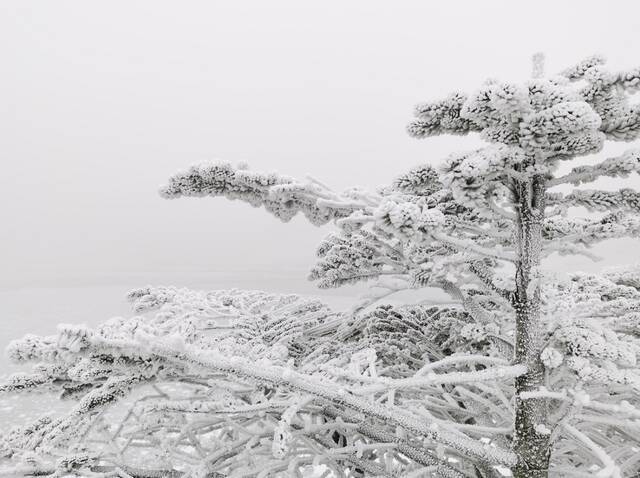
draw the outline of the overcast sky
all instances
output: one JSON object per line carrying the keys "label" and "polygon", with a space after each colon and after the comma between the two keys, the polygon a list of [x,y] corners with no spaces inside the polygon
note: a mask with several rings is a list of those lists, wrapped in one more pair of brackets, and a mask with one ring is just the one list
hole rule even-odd
{"label": "overcast sky", "polygon": [[[633,1],[346,1],[108,1],[43,1],[3,0],[0,4],[0,158],[3,167],[0,176],[0,284],[4,286],[130,281],[171,283],[191,274],[254,271],[300,274],[311,264],[317,242],[330,228],[317,229],[298,219],[287,225],[248,205],[217,199],[161,200],[156,190],[172,172],[199,161],[216,158],[248,162],[253,169],[274,170],[294,176],[310,174],[339,189],[351,185],[374,186],[419,163],[441,160],[448,152],[477,146],[476,138],[410,139],[404,131],[415,103],[444,95],[453,89],[472,90],[488,77],[515,80],[529,77],[531,53],[545,51],[548,71],[557,71],[591,53],[605,53],[614,69],[640,65],[640,3]],[[640,260],[638,243],[627,241],[601,248],[610,264]],[[603,154],[620,152],[630,145],[616,145]],[[570,263],[591,268],[580,260]]]}

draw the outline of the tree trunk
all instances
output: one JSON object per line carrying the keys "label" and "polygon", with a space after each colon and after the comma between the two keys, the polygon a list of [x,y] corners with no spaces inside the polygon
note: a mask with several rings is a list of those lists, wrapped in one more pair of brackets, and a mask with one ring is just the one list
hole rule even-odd
{"label": "tree trunk", "polygon": [[519,393],[536,390],[544,385],[544,366],[540,359],[544,339],[540,313],[540,289],[538,283],[538,268],[541,258],[542,234],[542,221],[544,217],[545,197],[544,178],[536,177],[529,183],[521,183],[516,187],[518,259],[516,265],[516,287],[514,301],[516,320],[515,349],[515,363],[527,364],[527,373],[516,379],[516,409],[514,443],[514,450],[518,456],[518,463],[512,471],[515,478],[547,478],[550,453],[549,435],[539,433],[535,426],[545,424],[548,428],[548,416],[547,403],[545,399],[520,400]]}

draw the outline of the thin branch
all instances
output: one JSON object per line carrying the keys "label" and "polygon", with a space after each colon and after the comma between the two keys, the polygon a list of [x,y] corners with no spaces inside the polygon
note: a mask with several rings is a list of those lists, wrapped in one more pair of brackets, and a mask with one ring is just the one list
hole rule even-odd
{"label": "thin branch", "polygon": [[443,233],[434,232],[436,233],[432,233],[433,238],[437,240],[445,243],[460,251],[469,251],[477,254],[483,256],[506,261],[511,262],[515,262],[517,258],[515,254],[487,248],[478,245],[469,240],[463,240],[454,238]]}
{"label": "thin branch", "polygon": [[566,431],[584,445],[601,461],[604,466],[604,470],[601,470],[597,476],[616,478],[616,477],[620,478],[621,476],[620,469],[616,466],[614,461],[606,452],[603,448],[598,445],[586,435],[568,423],[563,423],[562,426]]}
{"label": "thin branch", "polygon": [[375,393],[392,389],[421,388],[426,386],[450,384],[469,383],[485,381],[502,380],[508,380],[522,375],[526,373],[527,367],[521,364],[506,366],[500,366],[469,372],[451,372],[440,374],[429,373],[427,377],[423,378],[417,374],[413,377],[405,379],[397,379],[381,378],[380,383],[357,390],[356,393],[363,394]]}
{"label": "thin branch", "polygon": [[485,268],[476,262],[472,262],[468,265],[471,272],[491,291],[495,293],[500,297],[504,299],[509,303],[513,303],[515,292],[505,289],[499,287],[495,285],[492,279],[491,273]]}

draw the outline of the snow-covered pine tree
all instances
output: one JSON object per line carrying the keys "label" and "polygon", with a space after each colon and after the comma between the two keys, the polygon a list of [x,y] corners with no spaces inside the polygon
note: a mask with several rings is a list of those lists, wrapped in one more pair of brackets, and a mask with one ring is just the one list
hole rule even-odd
{"label": "snow-covered pine tree", "polygon": [[[436,171],[429,167],[418,168],[399,180],[393,189],[368,194],[356,189],[335,195],[319,182],[298,182],[289,178],[235,170],[228,165],[207,164],[175,176],[163,191],[164,196],[222,195],[260,205],[285,221],[301,210],[314,224],[334,219],[343,227],[342,235],[329,237],[319,249],[320,261],[310,275],[326,287],[369,277],[409,275],[419,282],[455,287],[465,272],[471,273],[491,292],[509,304],[514,314],[514,363],[525,365],[527,371],[516,379],[513,448],[519,460],[512,473],[518,477],[547,477],[552,446],[549,411],[551,398],[539,392],[548,385],[548,367],[543,360],[553,353],[545,348],[552,334],[542,315],[544,274],[540,267],[543,256],[554,252],[591,255],[587,248],[597,241],[626,236],[637,237],[640,230],[640,193],[630,189],[603,191],[577,188],[567,193],[553,191],[559,185],[582,185],[604,177],[625,177],[640,170],[640,151],[632,150],[592,166],[577,166],[567,175],[556,175],[559,164],[602,151],[605,141],[635,141],[640,135],[640,106],[630,99],[640,88],[640,69],[613,73],[606,70],[601,57],[591,57],[551,78],[542,78],[542,57],[534,58],[534,78],[522,85],[489,81],[472,95],[456,92],[443,100],[419,105],[408,132],[418,138],[442,134],[478,134],[490,144],[482,149],[450,156]],[[594,372],[588,365],[581,369],[582,360],[570,362],[579,375]],[[637,387],[637,371],[630,371],[621,382]],[[424,262],[412,263],[413,252],[424,253]],[[472,314],[481,311],[467,298],[467,311]],[[374,224],[370,233],[361,228],[364,223]],[[596,214],[579,215],[578,207]],[[635,367],[635,354],[632,360],[622,365]],[[399,252],[397,244],[407,246]],[[605,368],[615,367],[610,360]],[[575,438],[582,437],[570,428]]]}
{"label": "snow-covered pine tree", "polygon": [[[43,418],[2,436],[0,451],[13,462],[4,474],[128,476],[308,476],[315,471],[333,476],[498,477],[510,469],[515,476],[634,476],[639,467],[640,378],[637,363],[639,340],[640,269],[555,277],[543,272],[539,262],[552,252],[588,254],[591,243],[637,233],[640,222],[635,192],[547,191],[564,183],[578,185],[603,176],[625,176],[639,169],[639,155],[632,151],[594,166],[578,166],[562,177],[554,169],[560,161],[599,151],[607,136],[631,141],[639,130],[638,109],[627,101],[638,84],[638,71],[615,74],[604,72],[601,59],[590,59],[553,80],[535,79],[521,86],[488,83],[474,96],[456,94],[443,101],[421,106],[409,132],[415,135],[479,132],[493,144],[475,152],[451,156],[441,165],[418,167],[399,177],[393,184],[370,193],[356,188],[337,194],[315,180],[298,181],[280,175],[256,173],[224,163],[203,163],[173,177],[162,191],[164,197],[220,195],[263,207],[285,221],[301,211],[314,225],[335,221],[340,229],[321,244],[311,278],[327,288],[370,278],[382,293],[339,315],[319,303],[289,296],[237,291],[196,292],[169,288],[144,288],[130,295],[137,318],[110,320],[96,329],[61,325],[56,337],[27,337],[10,345],[10,356],[19,361],[40,361],[31,374],[17,374],[0,387],[0,393],[52,389],[77,402],[66,415]],[[386,293],[425,286],[439,287],[450,295],[455,305],[373,306],[373,301]]]}
{"label": "snow-covered pine tree", "polygon": [[[614,73],[604,70],[602,57],[592,57],[564,71],[560,77],[549,79],[536,78],[523,85],[489,82],[472,96],[457,93],[444,100],[417,106],[417,119],[409,125],[409,133],[418,138],[447,133],[460,134],[476,132],[492,145],[470,154],[454,155],[446,163],[444,173],[457,199],[467,198],[479,204],[479,210],[500,215],[511,220],[515,237],[513,255],[515,287],[505,291],[515,312],[515,362],[527,365],[527,372],[516,379],[516,412],[514,447],[520,461],[513,471],[516,477],[547,477],[551,450],[549,433],[540,433],[539,427],[548,424],[549,403],[545,397],[524,396],[545,387],[545,366],[542,355],[546,340],[541,314],[541,283],[544,279],[540,267],[543,248],[557,244],[561,249],[569,244],[587,245],[605,238],[628,235],[639,236],[640,193],[629,189],[615,191],[575,190],[568,194],[554,194],[548,191],[556,185],[589,183],[602,176],[619,177],[640,170],[640,151],[634,150],[592,166],[579,166],[566,176],[554,175],[558,163],[601,151],[606,140],[635,141],[640,135],[640,106],[630,102],[630,97],[640,89],[640,69]],[[576,218],[568,209],[576,206],[608,213],[603,218]],[[534,69],[534,77],[540,73],[540,67]],[[549,232],[557,237],[545,237]]]}

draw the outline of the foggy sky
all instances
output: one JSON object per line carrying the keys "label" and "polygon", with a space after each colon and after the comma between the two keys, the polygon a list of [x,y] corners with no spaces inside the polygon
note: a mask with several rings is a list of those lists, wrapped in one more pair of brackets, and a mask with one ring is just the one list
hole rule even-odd
{"label": "foggy sky", "polygon": [[[5,0],[0,3],[0,162],[0,286],[130,281],[171,283],[189,275],[225,271],[305,275],[319,241],[331,228],[317,229],[299,218],[286,225],[249,205],[211,199],[160,200],[156,189],[175,171],[208,158],[248,162],[252,169],[271,170],[294,176],[312,175],[339,189],[352,185],[375,186],[420,163],[440,161],[447,153],[478,146],[477,138],[444,137],[418,141],[404,133],[415,103],[443,96],[455,89],[473,90],[489,77],[515,81],[530,76],[530,56],[539,50],[547,54],[547,70],[555,72],[593,53],[605,53],[613,69],[640,65],[640,3],[632,1],[360,1],[108,1],[39,1]],[[610,265],[640,260],[638,242],[622,241],[600,247]],[[553,262],[552,267],[598,268],[579,258]],[[625,143],[606,150],[600,157],[614,155],[631,146]]]}

